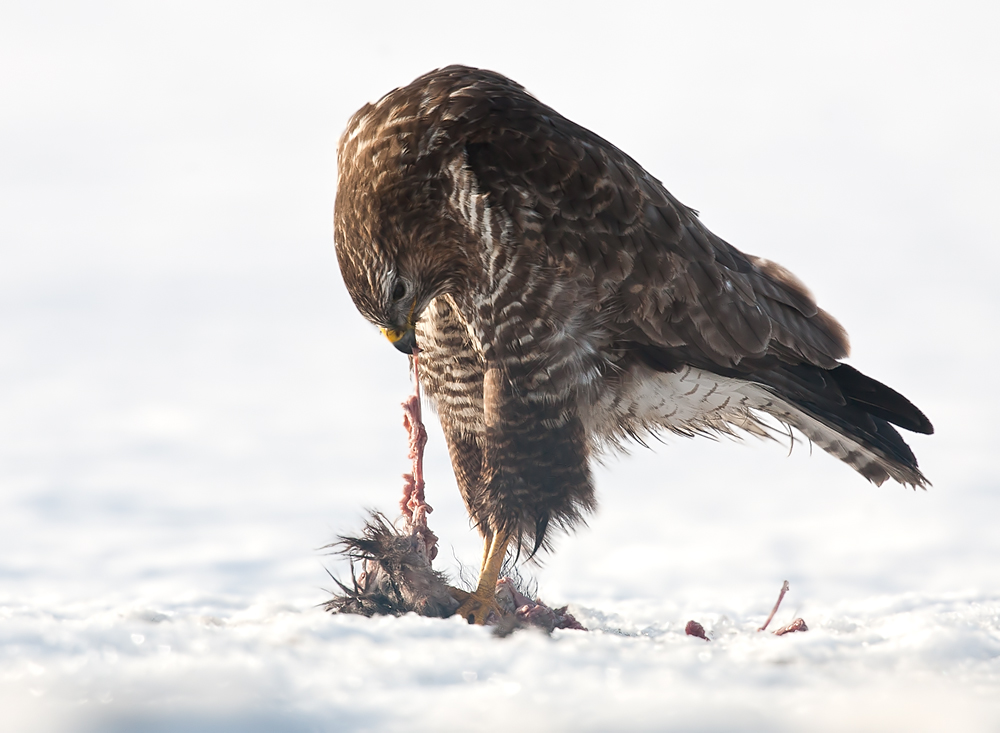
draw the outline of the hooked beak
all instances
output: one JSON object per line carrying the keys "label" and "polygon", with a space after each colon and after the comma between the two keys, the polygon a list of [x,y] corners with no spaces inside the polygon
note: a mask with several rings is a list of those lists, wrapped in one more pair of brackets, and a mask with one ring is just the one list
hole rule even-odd
{"label": "hooked beak", "polygon": [[384,328],[380,329],[383,334],[400,352],[408,355],[413,353],[416,343],[415,329],[411,327],[404,331],[399,331],[392,329]]}

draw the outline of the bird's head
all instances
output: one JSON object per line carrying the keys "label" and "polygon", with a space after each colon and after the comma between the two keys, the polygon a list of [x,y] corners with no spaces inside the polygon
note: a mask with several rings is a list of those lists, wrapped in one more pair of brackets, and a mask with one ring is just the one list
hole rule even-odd
{"label": "bird's head", "polygon": [[352,228],[348,222],[351,217],[345,213],[342,221],[339,215],[354,203],[343,189],[338,192],[337,204],[336,251],[343,278],[349,293],[361,314],[380,329],[384,336],[401,352],[411,354],[416,346],[416,326],[426,308],[439,295],[456,291],[463,277],[463,259],[451,241],[449,227],[441,225],[430,211],[420,222],[411,220],[408,214],[402,223],[389,216],[368,215],[365,221],[387,225],[374,230]]}
{"label": "bird's head", "polygon": [[416,343],[415,328],[422,314],[434,297],[459,290],[467,277],[465,246],[468,235],[446,211],[445,161],[426,155],[419,158],[412,152],[420,147],[419,140],[429,134],[430,122],[414,112],[412,99],[392,99],[399,89],[375,105],[367,105],[352,117],[338,147],[338,182],[334,218],[334,235],[338,260],[347,289],[360,313],[377,326],[395,347],[406,354],[412,353]]}
{"label": "bird's head", "polygon": [[359,311],[371,322],[379,327],[384,336],[401,352],[411,354],[416,344],[415,328],[422,312],[431,299],[423,275],[405,266],[376,242],[351,246],[337,241],[338,260],[347,289]]}

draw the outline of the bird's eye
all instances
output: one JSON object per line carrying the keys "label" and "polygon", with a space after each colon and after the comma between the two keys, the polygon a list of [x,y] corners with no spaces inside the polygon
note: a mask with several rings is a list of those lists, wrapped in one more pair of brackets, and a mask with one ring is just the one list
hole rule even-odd
{"label": "bird's eye", "polygon": [[406,293],[406,286],[402,281],[398,281],[395,285],[392,293],[392,297],[393,301],[398,301],[403,298]]}

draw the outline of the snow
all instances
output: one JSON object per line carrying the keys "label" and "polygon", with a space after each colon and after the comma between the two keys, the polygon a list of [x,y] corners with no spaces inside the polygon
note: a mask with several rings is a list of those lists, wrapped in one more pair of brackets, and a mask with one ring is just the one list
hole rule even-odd
{"label": "snow", "polygon": [[[21,732],[463,730],[483,722],[529,730],[996,730],[1000,723],[1000,477],[994,458],[1000,291],[995,285],[999,154],[995,7],[867,6],[863,24],[848,10],[769,5],[719,14],[714,6],[617,6],[605,17],[577,6],[512,8],[504,19],[462,4],[396,24],[390,9],[230,4],[70,4],[6,3],[0,13],[0,255],[0,729]],[[318,609],[343,564],[318,548],[359,527],[368,508],[394,510],[408,465],[399,404],[410,390],[404,359],[357,315],[341,285],[330,241],[336,138],[356,107],[431,68],[456,61],[497,68],[634,155],[725,239],[794,271],[851,333],[855,366],[909,395],[932,418],[938,434],[909,439],[934,487],[925,492],[872,486],[817,449],[674,438],[597,468],[600,511],[538,566],[528,566],[544,601],[569,608],[591,631],[520,632],[503,640],[456,620],[332,617]],[[428,415],[427,495],[442,551],[435,564],[453,573],[478,563],[480,548],[454,487],[440,430]],[[811,630],[779,637],[757,632],[785,579],[792,587],[770,628],[802,616]],[[546,44],[518,31],[522,15],[544,27]],[[692,618],[706,626],[710,643],[683,634]]]}
{"label": "snow", "polygon": [[49,729],[117,731],[413,730],[460,730],[473,718],[504,726],[517,717],[528,730],[725,730],[740,729],[839,730],[987,730],[1000,713],[996,684],[1000,670],[1000,597],[994,596],[925,596],[910,593],[810,609],[810,631],[781,637],[754,631],[762,616],[737,609],[723,614],[695,608],[669,608],[668,617],[701,616],[713,637],[709,643],[684,635],[682,624],[623,605],[617,613],[576,607],[592,631],[521,632],[503,640],[457,619],[328,617],[297,603],[256,601],[245,607],[209,599],[149,608],[74,606],[54,612],[31,607],[5,609],[3,642],[16,652],[4,671],[9,691],[4,708],[26,717],[36,713],[27,701],[45,701]]}

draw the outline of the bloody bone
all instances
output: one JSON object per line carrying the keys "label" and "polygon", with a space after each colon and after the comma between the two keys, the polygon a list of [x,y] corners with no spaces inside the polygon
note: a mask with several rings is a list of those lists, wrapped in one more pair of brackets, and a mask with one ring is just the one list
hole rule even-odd
{"label": "bloody bone", "polygon": [[438,554],[437,537],[427,526],[427,515],[434,510],[425,500],[425,484],[423,474],[423,454],[427,439],[426,429],[422,421],[420,395],[419,362],[419,347],[414,347],[413,356],[414,392],[402,404],[404,413],[403,424],[409,436],[409,452],[408,456],[412,463],[412,472],[403,475],[404,482],[403,495],[400,501],[403,524],[402,530],[411,534],[418,539],[418,550],[430,564]]}
{"label": "bloody bone", "polygon": [[787,580],[785,580],[780,591],[779,596],[770,614],[762,627],[758,628],[758,632],[765,630],[773,618],[777,611],[785,595],[789,590],[789,584]]}

